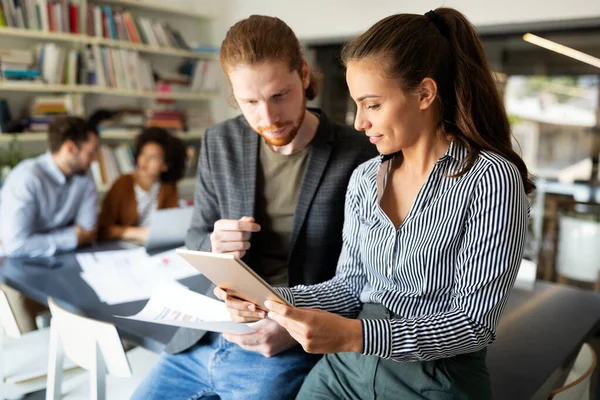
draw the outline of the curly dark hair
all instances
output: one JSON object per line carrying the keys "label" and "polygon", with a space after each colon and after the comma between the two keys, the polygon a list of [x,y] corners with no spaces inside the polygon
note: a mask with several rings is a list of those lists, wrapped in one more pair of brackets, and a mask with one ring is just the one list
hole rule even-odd
{"label": "curly dark hair", "polygon": [[184,175],[187,154],[186,153],[186,145],[182,140],[172,135],[164,129],[156,127],[145,128],[135,139],[134,148],[134,155],[136,162],[141,151],[144,146],[149,143],[156,143],[162,147],[165,157],[165,162],[168,166],[168,170],[162,173],[160,177],[160,181],[174,183],[181,179]]}

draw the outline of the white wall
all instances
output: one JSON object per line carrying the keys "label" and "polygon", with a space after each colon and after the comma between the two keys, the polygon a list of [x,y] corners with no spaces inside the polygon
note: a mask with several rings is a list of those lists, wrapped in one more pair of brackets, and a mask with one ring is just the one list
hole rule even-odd
{"label": "white wall", "polygon": [[445,2],[438,0],[378,0],[374,1],[356,0],[307,0],[299,1],[265,0],[227,0],[230,4],[222,21],[227,26],[252,14],[261,14],[279,17],[291,26],[299,38],[303,42],[333,38],[348,38],[361,32],[383,17],[397,13],[416,13],[421,14],[441,6],[453,7],[464,13],[477,26],[540,21],[600,17],[600,0],[592,0],[449,0]]}
{"label": "white wall", "polygon": [[[432,9],[443,6],[455,8],[464,13],[475,26],[497,25],[583,18],[600,18],[600,0],[449,0],[445,2],[440,0],[379,0],[373,1],[355,0],[220,0],[213,2],[220,5],[221,17],[217,19],[213,32],[218,43],[223,39],[228,28],[236,22],[253,14],[261,14],[279,17],[289,25],[303,43],[320,42],[329,42],[348,39],[360,33],[382,18],[397,13],[415,13],[422,14]],[[220,109],[219,115],[235,116],[238,112],[224,103]]]}

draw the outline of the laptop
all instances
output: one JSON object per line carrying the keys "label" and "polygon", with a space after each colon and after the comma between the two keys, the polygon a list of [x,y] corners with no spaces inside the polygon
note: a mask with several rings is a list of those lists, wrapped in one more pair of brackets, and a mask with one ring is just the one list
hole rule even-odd
{"label": "laptop", "polygon": [[147,238],[143,246],[148,250],[154,249],[179,246],[184,244],[187,233],[190,226],[193,212],[193,207],[184,207],[180,208],[173,208],[157,210],[153,211],[150,220],[150,225]]}

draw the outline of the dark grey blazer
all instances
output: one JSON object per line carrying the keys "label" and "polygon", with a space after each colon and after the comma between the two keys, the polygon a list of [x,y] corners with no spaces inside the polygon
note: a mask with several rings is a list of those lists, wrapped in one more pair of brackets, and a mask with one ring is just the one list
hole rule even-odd
{"label": "dark grey blazer", "polygon": [[[364,134],[331,121],[326,115],[318,110],[310,109],[320,115],[320,122],[311,146],[296,208],[291,236],[290,252],[288,262],[290,286],[301,284],[315,284],[329,279],[334,275],[342,243],[342,229],[344,214],[344,199],[349,179],[354,169],[363,162],[377,155],[375,146],[369,143]],[[190,249],[211,251],[210,237],[215,222],[220,219],[237,219],[254,214],[256,173],[260,137],[249,125],[242,115],[209,128],[203,137],[198,166],[198,178],[196,184],[194,214],[185,245]],[[174,354],[185,350],[192,346],[204,335],[203,331],[182,328],[177,331],[165,351]],[[252,246],[244,258],[247,263]]]}

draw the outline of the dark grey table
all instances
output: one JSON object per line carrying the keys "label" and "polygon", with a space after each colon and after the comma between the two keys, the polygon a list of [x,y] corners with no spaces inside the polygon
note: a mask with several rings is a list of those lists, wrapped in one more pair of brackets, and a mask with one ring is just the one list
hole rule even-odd
{"label": "dark grey table", "polygon": [[498,400],[546,399],[553,389],[562,385],[582,343],[600,331],[600,294],[564,285],[543,281],[537,281],[533,290],[514,289],[508,302],[507,307],[497,330],[497,339],[488,349],[487,363],[491,374],[495,393]]}
{"label": "dark grey table", "polygon": [[[514,289],[498,329],[498,338],[489,348],[487,360],[497,400],[545,399],[553,388],[560,385],[581,344],[600,328],[600,295],[579,289],[547,282],[537,282],[533,290]],[[133,315],[143,308],[145,301],[141,301],[110,306],[101,302],[93,291],[80,277],[81,270],[73,254],[57,256],[56,261],[62,264],[59,268],[51,269],[31,265],[28,260],[3,259],[0,263],[0,281],[22,291],[25,295],[45,303],[49,295],[64,307],[93,318],[114,323],[122,337],[146,348],[160,352],[174,333],[175,328],[166,326],[116,318],[112,315]],[[194,276],[181,281],[192,289],[203,293],[211,284],[202,276]]]}
{"label": "dark grey table", "polygon": [[[177,328],[168,326],[117,318],[113,315],[132,315],[140,311],[146,305],[147,300],[111,305],[101,302],[97,295],[79,275],[82,271],[73,253],[58,255],[46,260],[10,259],[4,258],[0,259],[0,281],[20,291],[29,297],[47,305],[47,298],[51,297],[60,305],[66,309],[96,319],[113,323],[117,328],[121,337],[158,353],[163,349],[174,333]],[[183,284],[196,291],[203,292],[209,288],[210,282],[202,276],[198,275],[181,280]],[[93,251],[114,250],[120,247],[118,243],[109,243],[93,248]],[[45,263],[59,263],[59,267],[52,269],[41,266]]]}

